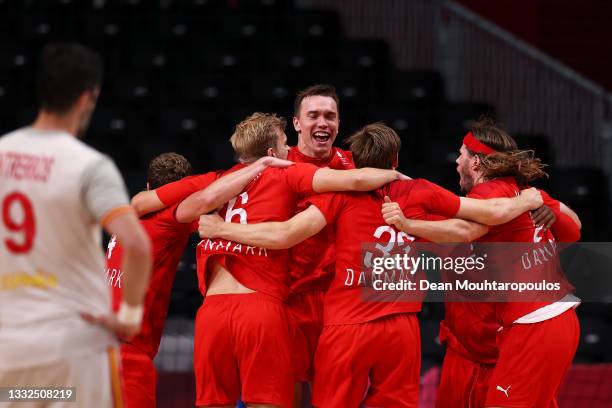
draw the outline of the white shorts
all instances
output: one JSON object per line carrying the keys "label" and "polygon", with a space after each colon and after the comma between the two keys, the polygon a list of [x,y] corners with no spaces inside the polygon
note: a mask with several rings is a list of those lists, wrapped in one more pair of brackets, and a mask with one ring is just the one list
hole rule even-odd
{"label": "white shorts", "polygon": [[117,347],[109,347],[107,350],[68,358],[49,364],[33,367],[4,370],[0,366],[0,387],[21,388],[74,387],[76,395],[76,401],[0,402],[0,408],[88,408],[92,407],[109,408],[118,408],[124,406],[120,379],[119,367],[120,361]]}

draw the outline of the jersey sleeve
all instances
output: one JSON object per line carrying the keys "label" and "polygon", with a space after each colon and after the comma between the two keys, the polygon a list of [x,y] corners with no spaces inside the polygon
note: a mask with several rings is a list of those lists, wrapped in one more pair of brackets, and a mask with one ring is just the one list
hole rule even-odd
{"label": "jersey sleeve", "polygon": [[155,190],[158,197],[162,203],[168,206],[179,203],[193,193],[201,190],[207,187],[221,176],[221,172],[211,172],[200,175],[186,177],[177,181],[163,185]]}
{"label": "jersey sleeve", "polygon": [[340,193],[324,193],[322,194],[316,194],[312,195],[305,200],[304,201],[305,207],[312,205],[316,206],[324,216],[328,225],[333,224],[340,214],[344,206],[344,195]]}
{"label": "jersey sleeve", "polygon": [[300,195],[314,194],[313,185],[313,181],[314,175],[319,168],[314,165],[307,163],[295,163],[284,170],[285,181],[294,192]]}
{"label": "jersey sleeve", "polygon": [[444,188],[434,183],[420,179],[418,184],[413,188],[413,192],[417,194],[422,194],[425,196],[427,204],[427,212],[431,214],[448,218],[454,217],[458,212],[460,205],[460,198],[456,195]]}
{"label": "jersey sleeve", "polygon": [[561,211],[559,201],[552,198],[544,190],[539,190],[542,196],[545,205],[551,209],[555,215],[556,219],[555,223],[551,226],[550,230],[557,241],[562,242],[577,242],[580,238],[580,229],[573,219]]}
{"label": "jersey sleeve", "polygon": [[191,223],[183,223],[179,222],[176,218],[176,212],[178,207],[181,203],[176,203],[157,212],[152,214],[151,217],[155,217],[157,227],[166,231],[171,235],[180,234],[191,231]]}
{"label": "jersey sleeve", "polygon": [[132,211],[129,205],[129,200],[126,187],[118,169],[112,160],[106,156],[102,156],[99,160],[94,161],[87,167],[83,173],[81,183],[81,196],[85,207],[93,219],[104,225],[117,216],[127,212]]}

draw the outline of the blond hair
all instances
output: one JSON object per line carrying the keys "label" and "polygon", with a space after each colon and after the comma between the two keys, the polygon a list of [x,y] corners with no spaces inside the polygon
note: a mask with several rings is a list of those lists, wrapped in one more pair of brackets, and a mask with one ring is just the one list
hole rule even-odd
{"label": "blond hair", "polygon": [[242,162],[250,162],[267,155],[268,148],[277,148],[279,130],[284,132],[286,125],[286,120],[282,117],[280,117],[275,114],[256,112],[245,119],[237,125],[233,134],[230,139],[233,148],[238,158]]}

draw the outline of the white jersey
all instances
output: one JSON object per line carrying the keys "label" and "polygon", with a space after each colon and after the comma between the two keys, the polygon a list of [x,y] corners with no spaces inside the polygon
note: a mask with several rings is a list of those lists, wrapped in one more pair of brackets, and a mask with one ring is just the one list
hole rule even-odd
{"label": "white jersey", "polygon": [[103,349],[115,343],[114,336],[102,327],[85,322],[79,314],[107,315],[110,311],[110,294],[105,278],[105,265],[101,242],[101,225],[128,208],[128,195],[120,175],[112,160],[65,132],[42,131],[31,128],[22,128],[0,138],[0,311],[0,366],[4,369],[39,365],[53,362],[68,356]]}

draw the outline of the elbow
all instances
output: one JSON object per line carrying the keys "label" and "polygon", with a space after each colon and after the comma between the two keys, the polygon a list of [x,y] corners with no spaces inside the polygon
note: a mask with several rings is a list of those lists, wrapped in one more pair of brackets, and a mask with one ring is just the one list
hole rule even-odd
{"label": "elbow", "polygon": [[293,247],[298,242],[298,238],[296,233],[288,225],[287,227],[280,229],[277,234],[273,234],[273,238],[271,238],[269,249],[287,249]]}
{"label": "elbow", "polygon": [[196,207],[194,213],[189,215],[190,221],[197,219],[201,215],[207,214],[216,209],[218,205],[213,195],[206,192],[202,192],[198,197]]}
{"label": "elbow", "polygon": [[136,254],[144,259],[152,259],[152,252],[153,250],[151,241],[145,233],[144,235],[134,247],[134,250]]}
{"label": "elbow", "polygon": [[131,200],[130,204],[135,211],[139,217],[144,214],[143,213],[144,209],[143,208],[143,200],[138,196],[140,195],[135,195]]}
{"label": "elbow", "polygon": [[578,216],[576,216],[574,220],[576,224],[577,228],[578,240],[580,237],[580,233],[582,225],[580,220]]}
{"label": "elbow", "polygon": [[350,188],[350,190],[355,191],[367,191],[371,189],[372,188],[368,185],[368,181],[366,177],[360,173],[356,173],[353,177],[353,178],[349,184]]}
{"label": "elbow", "polygon": [[292,247],[292,237],[289,231],[284,231],[276,235],[272,240],[270,244],[270,249],[287,249]]}

